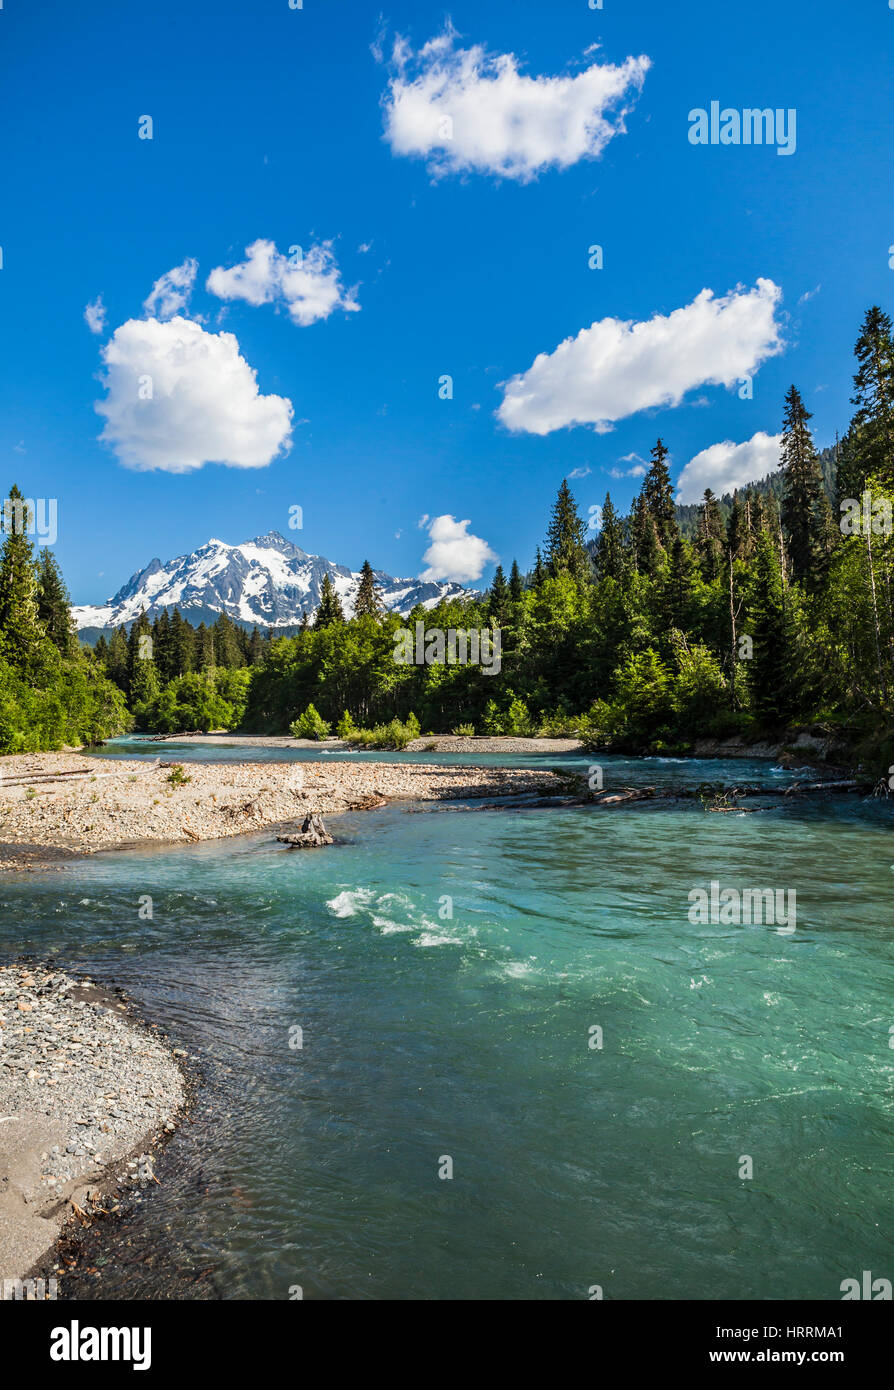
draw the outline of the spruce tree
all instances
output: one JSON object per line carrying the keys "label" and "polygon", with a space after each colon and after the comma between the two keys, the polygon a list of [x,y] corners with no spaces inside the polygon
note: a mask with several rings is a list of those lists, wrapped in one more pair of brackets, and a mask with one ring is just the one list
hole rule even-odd
{"label": "spruce tree", "polygon": [[37,580],[36,597],[38,617],[50,639],[64,658],[72,658],[78,654],[79,646],[71,613],[70,597],[53,553],[47,547],[40,550],[37,566]]}
{"label": "spruce tree", "polygon": [[707,582],[712,582],[720,574],[723,562],[723,545],[725,538],[723,522],[717,498],[710,488],[706,488],[704,493],[698,521],[696,547],[703,576]]}
{"label": "spruce tree", "polygon": [[748,666],[748,681],[752,705],[758,717],[765,726],[778,727],[792,716],[794,700],[792,669],[794,664],[793,635],[786,602],[779,560],[772,538],[764,533],[758,538],[754,566],[748,596],[749,633],[753,642],[753,651]]}
{"label": "spruce tree", "polygon": [[885,488],[894,488],[894,342],[890,317],[877,306],[872,306],[867,312],[855,347],[858,369],[854,377],[855,392],[851,402],[857,407],[851,426],[859,452],[851,482],[857,489],[848,495],[859,498],[866,480],[870,476],[877,477]]}
{"label": "spruce tree", "polygon": [[320,594],[320,604],[313,625],[315,630],[321,630],[338,623],[344,623],[344,615],[341,603],[328,572],[323,575]]}
{"label": "spruce tree", "polygon": [[677,536],[676,512],[667,463],[668,451],[660,437],[651,451],[650,467],[643,481],[642,494],[645,509],[654,522],[658,541],[665,550],[670,551]]}
{"label": "spruce tree", "polygon": [[127,677],[128,685],[127,692],[131,708],[140,702],[153,699],[158,693],[160,686],[157,670],[154,659],[154,645],[150,626],[145,609],[141,609],[139,617],[131,626],[128,642]]}
{"label": "spruce tree", "polygon": [[602,524],[596,548],[595,565],[600,578],[621,579],[624,562],[624,537],[623,524],[614,507],[609,493],[607,492],[602,511]]}
{"label": "spruce tree", "polygon": [[497,565],[489,594],[489,610],[491,615],[499,620],[504,613],[508,602],[509,592],[502,565]]}
{"label": "spruce tree", "polygon": [[21,669],[28,667],[40,659],[45,633],[38,615],[37,578],[32,544],[28,537],[29,511],[17,486],[13,485],[4,509],[4,540],[0,557],[0,642],[3,654],[11,666]]}
{"label": "spruce tree", "polygon": [[170,648],[169,665],[174,677],[190,673],[196,668],[196,649],[195,632],[191,625],[180,614],[179,609],[175,605],[170,620]]}
{"label": "spruce tree", "polygon": [[374,573],[369,560],[364,560],[360,573],[360,577],[354,604],[354,616],[380,618],[382,611],[382,605],[379,593],[375,583]]}
{"label": "spruce tree", "polygon": [[536,552],[534,568],[532,574],[532,587],[537,588],[542,584],[546,576],[546,572],[541,553],[540,547],[537,547]]}
{"label": "spruce tree", "polygon": [[824,494],[820,464],[808,424],[811,417],[796,387],[792,385],[785,399],[780,467],[783,474],[784,488],[781,516],[788,533],[789,551],[794,579],[812,587],[817,579],[822,547],[821,524],[821,500]]}
{"label": "spruce tree", "polygon": [[591,565],[587,548],[585,528],[566,480],[562,481],[554,505],[548,530],[546,548],[546,564],[549,575],[554,578],[565,572],[578,583],[584,583],[591,575]]}
{"label": "spruce tree", "polygon": [[521,601],[524,591],[523,581],[517,560],[513,559],[510,575],[509,584],[509,598],[512,603],[517,603]]}

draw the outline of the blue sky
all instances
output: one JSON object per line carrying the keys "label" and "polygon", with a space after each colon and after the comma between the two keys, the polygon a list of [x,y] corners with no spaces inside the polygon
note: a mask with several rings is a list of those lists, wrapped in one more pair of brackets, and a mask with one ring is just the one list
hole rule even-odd
{"label": "blue sky", "polygon": [[[848,422],[854,339],[869,303],[894,308],[892,166],[894,13],[885,1],[737,6],[569,3],[380,4],[233,0],[157,0],[150,8],[87,0],[76,6],[6,1],[0,14],[2,143],[0,444],[7,478],[32,498],[58,498],[58,555],[76,603],[99,602],[156,553],[164,560],[216,536],[233,543],[276,528],[307,549],[356,568],[364,558],[397,575],[421,573],[431,538],[419,518],[455,517],[504,562],[530,564],[559,481],[569,474],[584,515],[607,491],[626,509],[639,480],[627,474],[661,434],[671,450],[674,476],[711,446],[778,433],[784,392],[793,380],[803,391],[821,445]],[[102,351],[120,333],[119,398],[144,349],[145,301],[157,279],[191,257],[198,263],[192,296],[180,311],[211,375],[187,380],[179,421],[189,450],[219,447],[250,369],[262,397],[291,402],[291,446],[263,466],[126,467],[127,402],[116,446],[101,442]],[[625,131],[611,134],[597,158],[579,157],[548,122],[566,98],[546,92],[546,168],[526,167],[543,149],[530,120],[503,161],[480,151],[497,55],[514,55],[525,78],[578,78],[592,68],[648,57],[643,83],[625,88]],[[212,269],[232,271],[258,240],[322,251],[341,301],[311,322],[293,322],[287,297],[258,305],[208,292]],[[798,148],[788,157],[769,146],[693,146],[687,115],[717,99],[723,107],[795,108]],[[698,384],[698,361],[724,355],[738,332],[731,318],[698,327],[692,313],[666,327],[652,321],[688,308],[704,288],[721,301],[739,286],[745,353],[763,354],[749,401],[731,384]],[[568,378],[561,360],[518,388],[535,396],[510,422],[497,416],[508,382],[590,326],[574,397],[619,418],[566,425]],[[461,129],[422,158],[404,152],[415,140],[418,103],[383,109],[384,94],[424,95],[436,61],[448,75]],[[249,403],[248,453],[262,451],[289,407]],[[645,352],[622,364],[605,320],[646,324]],[[222,385],[219,333],[235,335],[236,387]],[[459,536],[452,550],[461,568],[487,552]],[[106,312],[103,332],[90,332],[83,312],[100,295]],[[457,34],[436,55],[418,53],[450,20]],[[401,76],[392,59],[397,34],[414,50]],[[701,460],[722,484],[729,450]],[[158,317],[158,350],[169,350],[174,327]],[[778,286],[776,302],[758,304],[758,280]],[[304,529],[289,532],[289,507],[303,508]],[[138,119],[152,115],[153,140],[138,139]],[[604,269],[587,265],[592,244],[603,246]],[[777,342],[757,346],[770,312]],[[438,399],[443,374],[454,378],[453,400]],[[648,404],[683,386],[679,404]],[[462,63],[475,44],[490,55]]]}

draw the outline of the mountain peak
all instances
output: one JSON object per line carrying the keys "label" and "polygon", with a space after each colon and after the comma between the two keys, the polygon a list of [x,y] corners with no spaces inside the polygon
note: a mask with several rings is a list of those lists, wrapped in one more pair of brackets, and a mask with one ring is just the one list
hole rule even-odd
{"label": "mountain peak", "polygon": [[[190,553],[163,563],[156,557],[142,570],[137,570],[105,606],[79,605],[71,609],[78,629],[101,629],[131,624],[144,608],[150,620],[164,609],[176,608],[193,624],[214,622],[221,612],[244,627],[279,628],[297,627],[305,611],[311,619],[319,607],[323,579],[327,574],[350,617],[360,574],[318,555],[308,554],[274,529],[237,546],[214,537]],[[385,609],[405,614],[418,604],[430,607],[445,597],[459,597],[471,593],[457,584],[425,582],[415,578],[394,578],[379,570],[375,574]]]}

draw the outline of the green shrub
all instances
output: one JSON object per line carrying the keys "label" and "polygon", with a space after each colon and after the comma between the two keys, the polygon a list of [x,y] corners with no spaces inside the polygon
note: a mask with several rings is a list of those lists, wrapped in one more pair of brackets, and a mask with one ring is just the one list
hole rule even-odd
{"label": "green shrub", "polygon": [[289,729],[293,737],[302,739],[319,740],[328,736],[332,725],[323,719],[311,702],[301,716],[290,724]]}
{"label": "green shrub", "polygon": [[338,737],[345,740],[350,739],[352,735],[356,733],[357,728],[349,711],[345,710],[341,719],[336,726],[336,732]]}
{"label": "green shrub", "polygon": [[470,738],[475,736],[475,725],[468,723],[457,725],[452,731],[453,735],[459,737],[466,737]]}
{"label": "green shrub", "polygon": [[356,746],[364,748],[403,751],[409,743],[419,737],[420,729],[418,720],[411,713],[405,724],[395,718],[388,723],[369,729],[359,729],[350,735],[346,735],[347,741]]}

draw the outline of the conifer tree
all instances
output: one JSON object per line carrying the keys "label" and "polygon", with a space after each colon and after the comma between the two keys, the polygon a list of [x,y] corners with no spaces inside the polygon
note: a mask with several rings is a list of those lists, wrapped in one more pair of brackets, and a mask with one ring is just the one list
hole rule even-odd
{"label": "conifer tree", "polygon": [[160,687],[157,670],[154,659],[154,644],[152,638],[151,629],[145,610],[141,609],[139,617],[131,626],[128,642],[127,675],[128,686],[127,691],[131,707],[143,701],[152,699],[157,695]]}
{"label": "conifer tree", "polygon": [[169,662],[174,678],[190,673],[196,666],[196,647],[195,632],[189,623],[182,617],[179,608],[175,606],[170,619],[170,653]]}
{"label": "conifer tree", "polygon": [[502,565],[497,565],[489,594],[489,610],[491,615],[499,620],[505,611],[508,602],[509,592]]}
{"label": "conifer tree", "polygon": [[642,494],[645,509],[654,522],[658,543],[666,550],[670,552],[677,534],[676,512],[667,463],[668,451],[660,437],[651,451],[651,463],[643,481]]}
{"label": "conifer tree", "polygon": [[659,541],[656,523],[648,508],[643,490],[634,501],[631,515],[630,528],[634,565],[640,573],[650,576],[656,575],[660,569],[663,551]]}
{"label": "conifer tree", "polygon": [[323,577],[320,594],[320,603],[313,626],[315,630],[321,630],[335,624],[344,622],[344,615],[341,603],[328,572]]}
{"label": "conifer tree", "polygon": [[811,417],[796,387],[792,384],[785,399],[780,467],[783,473],[785,489],[781,511],[782,521],[788,532],[789,553],[794,579],[812,586],[817,578],[822,546],[821,523],[822,518],[821,501],[824,494],[821,469],[808,424]]}
{"label": "conifer tree", "polygon": [[368,560],[364,560],[360,573],[360,578],[354,603],[354,616],[379,618],[382,613],[382,604],[376,584],[372,567]]}
{"label": "conifer tree", "polygon": [[78,653],[78,641],[71,613],[70,597],[53,553],[49,548],[41,548],[37,564],[37,580],[36,597],[38,617],[50,639],[63,657],[72,658]]}
{"label": "conifer tree", "polygon": [[765,534],[758,538],[754,567],[748,594],[748,610],[749,632],[753,642],[753,653],[748,665],[748,681],[753,709],[766,726],[778,726],[790,718],[793,711],[794,688],[792,674],[794,660],[793,635],[778,556],[771,537]]}
{"label": "conifer tree", "polygon": [[698,523],[696,546],[703,575],[707,582],[711,582],[717,577],[721,570],[723,559],[723,546],[725,538],[722,518],[716,496],[710,488],[705,488]]}
{"label": "conifer tree", "polygon": [[128,644],[126,628],[122,625],[114,630],[109,641],[106,659],[106,669],[109,677],[121,691],[126,693],[128,688]]}
{"label": "conifer tree", "polygon": [[554,578],[565,572],[578,583],[585,583],[591,574],[591,565],[586,545],[586,532],[574,498],[567,484],[567,480],[563,480],[554,505],[548,530],[546,548],[546,564],[549,575]]}
{"label": "conifer tree", "polygon": [[0,560],[0,640],[4,657],[15,668],[25,668],[39,660],[45,636],[38,614],[36,569],[32,545],[28,535],[29,511],[17,486],[13,485],[3,512],[4,538]]}
{"label": "conifer tree", "polygon": [[695,560],[690,546],[679,534],[674,542],[669,564],[662,577],[661,590],[661,603],[663,623],[666,631],[676,629],[685,632],[691,630],[695,615],[697,582]]}
{"label": "conifer tree", "polygon": [[624,563],[624,542],[623,525],[614,507],[609,493],[607,491],[602,511],[602,524],[596,547],[595,565],[600,578],[611,578],[617,580],[621,579]]}
{"label": "conifer tree", "polygon": [[536,550],[535,563],[532,575],[532,587],[537,588],[542,584],[546,576],[546,572],[539,545]]}
{"label": "conifer tree", "polygon": [[872,306],[867,312],[855,347],[858,369],[854,377],[855,392],[851,402],[857,407],[851,426],[853,449],[850,456],[851,476],[845,480],[852,489],[847,495],[856,498],[860,497],[867,478],[873,475],[886,487],[894,487],[894,342],[890,317],[877,306]]}
{"label": "conifer tree", "polygon": [[524,586],[520,570],[516,559],[513,559],[510,575],[509,586],[509,598],[512,603],[517,603],[521,601],[524,591]]}
{"label": "conifer tree", "polygon": [[745,559],[746,543],[746,535],[744,506],[737,488],[733,495],[733,501],[727,524],[727,548],[733,559]]}

